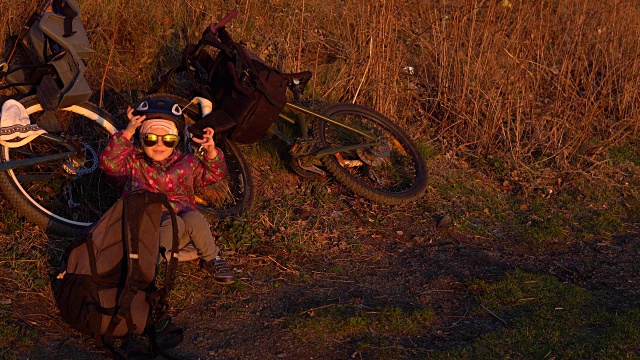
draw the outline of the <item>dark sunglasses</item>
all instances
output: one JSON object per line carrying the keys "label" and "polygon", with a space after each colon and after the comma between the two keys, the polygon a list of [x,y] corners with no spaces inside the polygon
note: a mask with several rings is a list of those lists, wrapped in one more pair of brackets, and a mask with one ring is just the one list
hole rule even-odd
{"label": "dark sunglasses", "polygon": [[148,147],[152,147],[156,145],[159,139],[162,139],[162,143],[169,148],[173,148],[177,146],[179,139],[178,135],[169,134],[160,136],[152,133],[144,134],[142,140],[144,145]]}

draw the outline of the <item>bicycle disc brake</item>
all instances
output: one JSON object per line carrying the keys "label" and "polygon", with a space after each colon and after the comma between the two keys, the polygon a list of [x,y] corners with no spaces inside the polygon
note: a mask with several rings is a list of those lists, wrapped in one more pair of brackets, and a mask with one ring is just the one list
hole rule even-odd
{"label": "bicycle disc brake", "polygon": [[391,149],[389,145],[386,141],[382,140],[382,145],[374,147],[361,148],[355,149],[358,156],[363,162],[373,167],[381,166],[387,159],[390,155]]}
{"label": "bicycle disc brake", "polygon": [[81,142],[77,137],[71,137],[66,139],[73,145],[76,150],[77,155],[69,158],[69,161],[63,164],[63,169],[70,175],[74,175],[74,180],[84,175],[95,171],[99,163],[98,155],[94,149],[89,144]]}

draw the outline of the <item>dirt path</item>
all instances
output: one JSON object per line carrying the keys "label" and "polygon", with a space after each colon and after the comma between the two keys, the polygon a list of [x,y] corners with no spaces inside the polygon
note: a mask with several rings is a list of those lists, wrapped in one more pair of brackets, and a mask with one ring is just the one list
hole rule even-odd
{"label": "dirt path", "polygon": [[[450,228],[436,229],[435,221],[415,211],[397,217],[383,226],[370,226],[359,236],[348,230],[317,251],[287,255],[276,249],[262,249],[261,253],[238,254],[228,258],[242,282],[240,287],[224,287],[213,284],[195,264],[181,264],[179,281],[183,284],[175,291],[173,315],[175,324],[185,327],[185,341],[171,353],[183,359],[372,359],[384,357],[388,348],[393,348],[392,358],[423,358],[435,351],[454,350],[470,344],[478,335],[501,329],[501,319],[472,310],[479,306],[468,286],[470,278],[494,282],[514,270],[553,275],[563,282],[575,284],[597,293],[611,309],[622,310],[640,307],[638,224],[629,224],[626,233],[607,243],[556,244],[546,249],[533,250],[514,240],[498,240],[463,236]],[[362,336],[330,335],[330,324],[313,324],[317,312],[340,308],[372,313],[389,307],[401,309],[432,309],[435,317],[428,331],[406,336],[381,336],[371,327],[369,333],[377,341],[362,341]],[[37,319],[36,314],[47,314],[51,327],[37,329],[42,332],[36,344],[23,353],[25,359],[96,359],[91,339],[80,336],[55,321],[53,305],[50,300],[46,306],[25,303],[19,310],[24,319]],[[359,215],[352,212],[344,215],[358,228]],[[317,334],[308,331],[318,325]]]}

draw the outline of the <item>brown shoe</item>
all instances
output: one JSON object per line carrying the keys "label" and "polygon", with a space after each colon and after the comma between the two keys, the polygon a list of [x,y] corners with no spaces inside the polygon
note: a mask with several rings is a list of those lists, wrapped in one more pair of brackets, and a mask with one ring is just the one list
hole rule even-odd
{"label": "brown shoe", "polygon": [[217,256],[215,259],[208,261],[201,260],[200,266],[211,274],[213,278],[216,283],[226,285],[234,283],[236,281],[230,269],[225,260]]}

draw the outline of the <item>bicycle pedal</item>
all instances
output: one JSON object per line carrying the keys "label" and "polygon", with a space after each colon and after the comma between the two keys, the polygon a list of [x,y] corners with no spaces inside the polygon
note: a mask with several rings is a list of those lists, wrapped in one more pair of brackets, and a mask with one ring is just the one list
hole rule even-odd
{"label": "bicycle pedal", "polygon": [[57,108],[60,102],[60,98],[61,92],[56,82],[51,75],[45,75],[40,83],[37,87],[37,97],[41,105],[44,110],[53,110]]}
{"label": "bicycle pedal", "polygon": [[302,166],[303,169],[309,172],[317,175],[322,177],[326,177],[326,172],[319,168],[315,165],[311,165],[307,166]]}
{"label": "bicycle pedal", "polygon": [[301,156],[308,155],[314,150],[316,143],[315,139],[311,138],[297,138],[294,143],[289,152],[293,157],[297,157]]}

